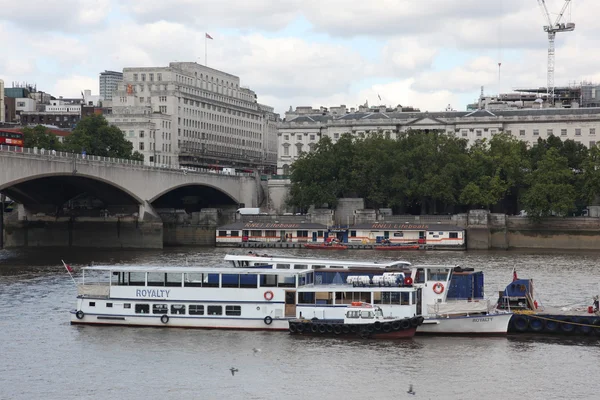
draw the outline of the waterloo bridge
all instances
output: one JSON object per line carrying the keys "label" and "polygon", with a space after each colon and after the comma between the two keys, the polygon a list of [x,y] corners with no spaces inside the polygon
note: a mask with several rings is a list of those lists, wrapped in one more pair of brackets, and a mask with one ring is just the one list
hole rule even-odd
{"label": "waterloo bridge", "polygon": [[[211,170],[174,168],[169,166],[149,166],[137,161],[33,149],[19,149],[3,147],[0,151],[0,193],[16,203],[14,210],[0,218],[0,247],[48,246],[160,248],[165,244],[177,244],[176,236],[190,234],[200,236],[196,242],[209,244],[214,238],[214,226],[230,219],[238,206],[257,207],[264,198],[259,176],[251,174],[225,174]],[[195,218],[195,230],[176,229],[189,224],[189,216]]]}

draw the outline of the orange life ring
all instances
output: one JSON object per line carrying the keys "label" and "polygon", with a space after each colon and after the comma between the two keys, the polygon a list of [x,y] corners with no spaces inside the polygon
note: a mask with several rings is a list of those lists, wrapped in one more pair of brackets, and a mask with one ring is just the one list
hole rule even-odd
{"label": "orange life ring", "polygon": [[264,293],[264,296],[265,300],[269,301],[273,299],[274,295],[274,293],[273,292],[269,290]]}
{"label": "orange life ring", "polygon": [[440,282],[438,282],[433,285],[433,290],[436,294],[440,294],[444,292],[444,285]]}

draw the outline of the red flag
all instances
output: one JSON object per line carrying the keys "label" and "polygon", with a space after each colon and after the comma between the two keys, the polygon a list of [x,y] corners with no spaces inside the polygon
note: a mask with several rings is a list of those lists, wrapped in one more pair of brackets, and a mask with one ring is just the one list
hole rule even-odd
{"label": "red flag", "polygon": [[65,263],[65,267],[69,273],[72,273],[73,271],[72,267],[70,265],[66,264]]}
{"label": "red flag", "polygon": [[208,39],[209,39],[213,40],[213,38],[207,33],[205,33],[205,37]]}

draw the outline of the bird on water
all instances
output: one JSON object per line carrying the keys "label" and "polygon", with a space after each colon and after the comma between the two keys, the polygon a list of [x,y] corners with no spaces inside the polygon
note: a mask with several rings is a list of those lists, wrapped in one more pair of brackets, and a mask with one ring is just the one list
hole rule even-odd
{"label": "bird on water", "polygon": [[237,371],[239,370],[233,367],[231,368],[230,369],[232,376],[236,375],[235,374],[235,372],[239,372]]}
{"label": "bird on water", "polygon": [[409,390],[406,392],[409,394],[414,395],[417,393],[413,391],[413,386],[411,383],[409,386]]}

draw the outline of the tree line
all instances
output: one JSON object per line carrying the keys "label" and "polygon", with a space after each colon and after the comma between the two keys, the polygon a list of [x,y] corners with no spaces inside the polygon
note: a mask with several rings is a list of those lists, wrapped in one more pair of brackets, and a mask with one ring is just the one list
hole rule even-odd
{"label": "tree line", "polygon": [[24,147],[31,148],[36,147],[41,149],[80,153],[84,152],[89,155],[127,159],[143,161],[143,154],[133,150],[133,144],[126,139],[124,133],[118,127],[109,125],[106,119],[101,115],[94,114],[83,118],[80,120],[70,135],[65,137],[64,142],[60,141],[58,136],[54,135],[47,127],[40,125],[33,127],[26,127],[22,129],[24,143]]}
{"label": "tree line", "polygon": [[312,205],[335,207],[338,198],[351,197],[365,198],[366,208],[392,208],[395,213],[424,214],[456,213],[479,208],[512,215],[524,210],[530,218],[537,219],[553,215],[563,216],[580,214],[585,207],[593,202],[600,191],[600,150],[595,146],[589,149],[580,143],[551,136],[546,139],[539,138],[536,144],[530,147],[525,143],[508,134],[502,133],[495,135],[489,140],[480,140],[470,147],[467,140],[439,131],[425,131],[413,130],[403,134],[397,139],[391,139],[379,134],[360,139],[345,133],[335,144],[327,137],[322,138],[312,152],[302,154],[291,168],[291,187],[288,199],[289,206],[306,209]]}

